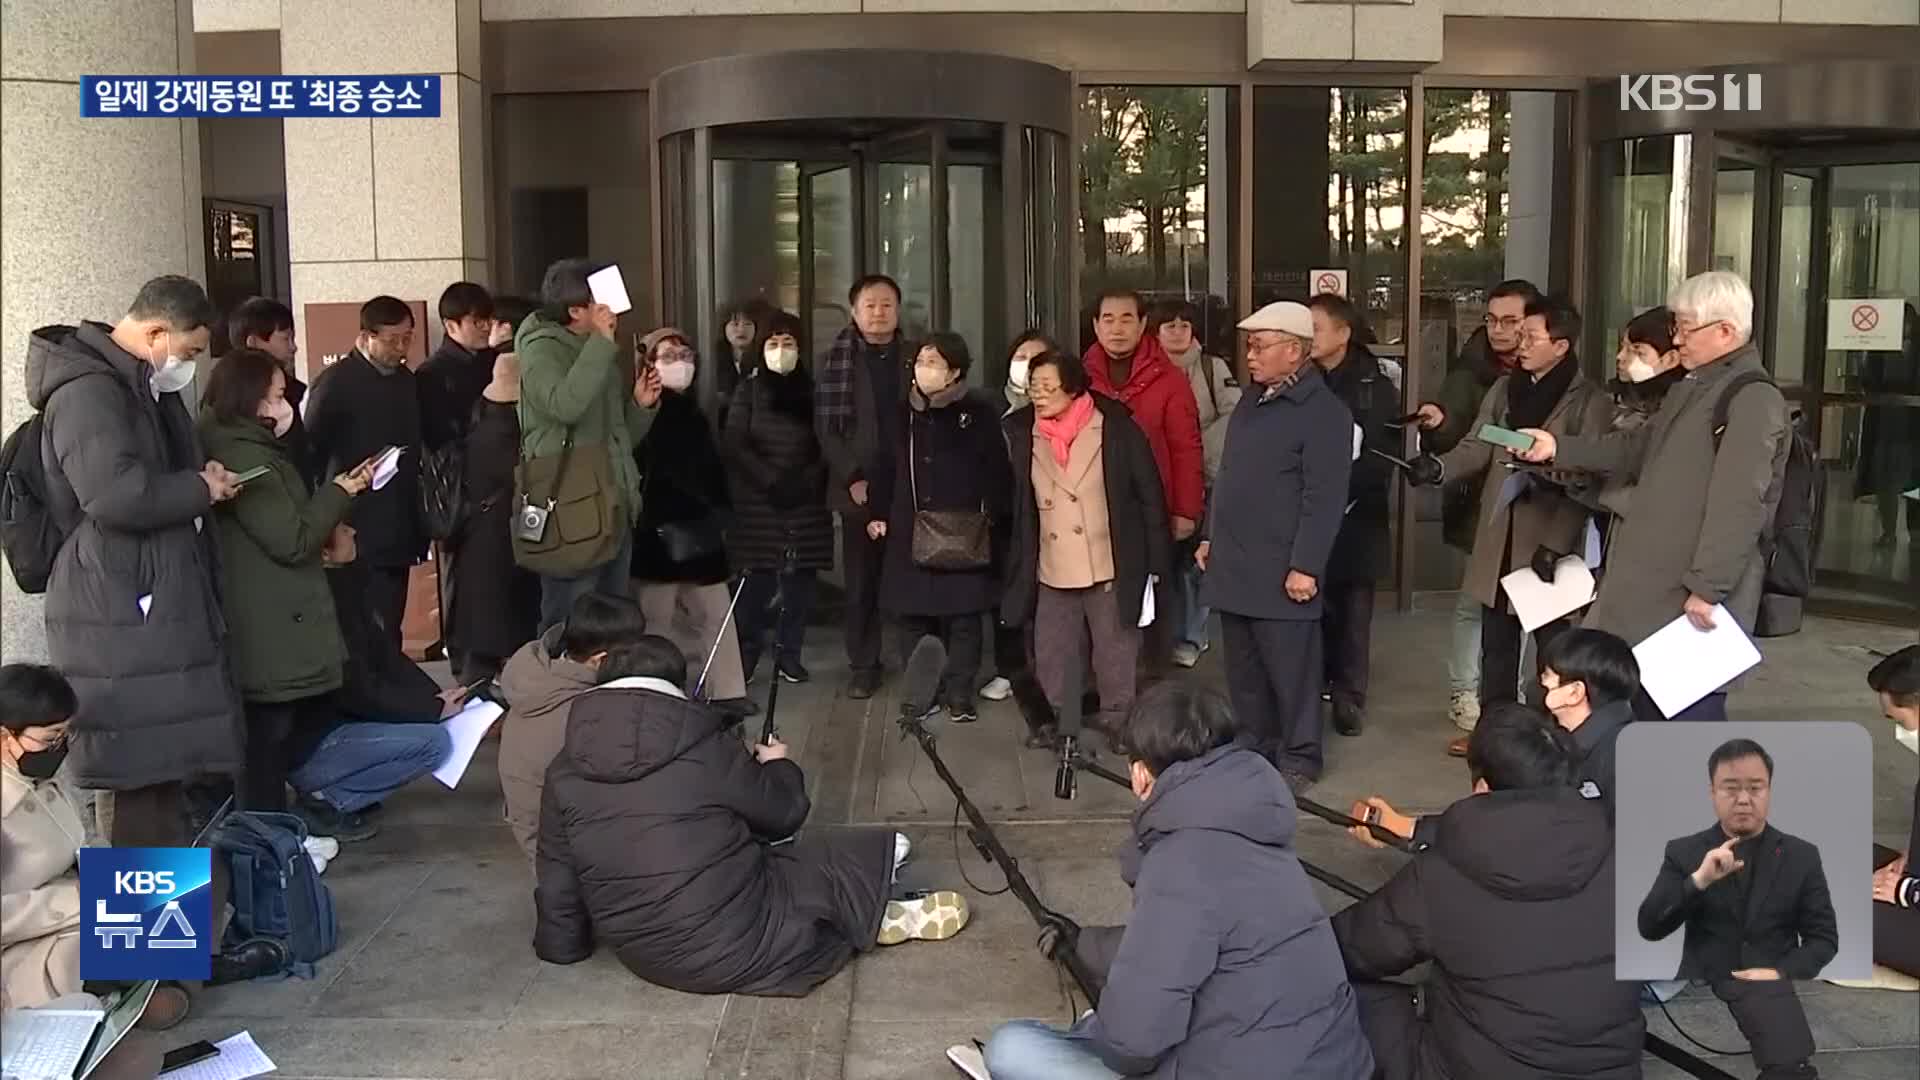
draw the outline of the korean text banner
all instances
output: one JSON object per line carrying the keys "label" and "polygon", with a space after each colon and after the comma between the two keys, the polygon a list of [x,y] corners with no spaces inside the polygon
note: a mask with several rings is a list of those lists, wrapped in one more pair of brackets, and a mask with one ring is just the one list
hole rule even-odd
{"label": "korean text banner", "polygon": [[219,117],[226,116],[335,117],[438,117],[441,112],[441,79],[435,75],[337,76],[143,76],[83,75],[80,83],[81,115],[87,118]]}

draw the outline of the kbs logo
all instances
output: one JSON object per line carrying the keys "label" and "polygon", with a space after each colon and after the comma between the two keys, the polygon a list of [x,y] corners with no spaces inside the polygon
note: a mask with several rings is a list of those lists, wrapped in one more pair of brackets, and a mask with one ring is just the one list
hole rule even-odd
{"label": "kbs logo", "polygon": [[79,853],[81,912],[81,975],[86,980],[207,979],[211,972],[211,851],[201,848],[83,848]]}
{"label": "kbs logo", "polygon": [[1619,108],[1623,111],[1760,111],[1762,107],[1762,77],[1758,72],[1749,74],[1695,75],[1684,76],[1667,74],[1619,76]]}

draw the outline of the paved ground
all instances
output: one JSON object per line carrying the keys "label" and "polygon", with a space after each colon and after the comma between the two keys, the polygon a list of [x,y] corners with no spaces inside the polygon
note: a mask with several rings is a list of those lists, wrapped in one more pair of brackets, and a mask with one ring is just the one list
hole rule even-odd
{"label": "paved ground", "polygon": [[[209,990],[177,1042],[250,1029],[287,1078],[543,1079],[629,1076],[678,1080],[737,1078],[888,1080],[953,1077],[941,1051],[1012,1016],[1069,1017],[1061,981],[1033,950],[1033,927],[1015,901],[971,891],[972,926],[951,943],[907,945],[867,955],[804,1001],[689,996],[642,985],[605,954],[573,967],[546,966],[531,955],[531,874],[500,819],[500,795],[489,743],[456,793],[428,781],[389,800],[380,836],[348,848],[326,873],[338,903],[343,942],[314,979]],[[889,695],[862,704],[841,699],[837,640],[817,629],[809,655],[817,682],[781,694],[782,729],[810,774],[815,823],[893,823],[914,838],[917,861],[935,877],[997,888],[1001,875],[950,830],[955,804],[913,744],[897,739]],[[1052,798],[1050,757],[1019,748],[1013,707],[988,705],[979,724],[941,733],[944,755],[1017,856],[1043,898],[1086,922],[1121,919],[1129,903],[1108,853],[1125,834],[1128,794],[1092,780],[1073,803]],[[1441,756],[1447,595],[1408,615],[1381,615],[1375,636],[1376,704],[1365,736],[1334,741],[1328,777],[1312,795],[1333,805],[1379,790],[1414,810],[1439,809],[1465,789],[1464,767]],[[1892,742],[1861,680],[1872,649],[1888,650],[1913,641],[1910,631],[1819,621],[1798,637],[1767,645],[1768,665],[1738,700],[1740,715],[1777,720],[1844,719],[1866,723],[1875,739],[1875,839],[1902,843],[1916,761]],[[1920,996],[1804,986],[1825,1077],[1911,1079],[1920,1045]],[[1404,856],[1364,850],[1324,823],[1303,820],[1299,844],[1304,856],[1368,887],[1385,881]],[[1671,1008],[1689,1032],[1718,1048],[1744,1044],[1718,1003],[1683,999]],[[1716,1060],[1741,1078],[1755,1073],[1743,1058]],[[1649,1078],[1682,1075],[1649,1058]],[[1656,1012],[1652,1030],[1675,1037]],[[1322,890],[1330,911],[1347,901]],[[1221,677],[1211,655],[1201,673]]]}

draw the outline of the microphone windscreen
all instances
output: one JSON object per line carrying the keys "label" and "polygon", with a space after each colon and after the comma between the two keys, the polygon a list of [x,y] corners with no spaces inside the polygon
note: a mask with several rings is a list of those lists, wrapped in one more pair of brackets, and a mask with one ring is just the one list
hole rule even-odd
{"label": "microphone windscreen", "polygon": [[923,716],[932,710],[942,681],[947,660],[946,649],[936,636],[928,635],[921,638],[910,655],[906,669],[901,703],[903,714],[915,717]]}

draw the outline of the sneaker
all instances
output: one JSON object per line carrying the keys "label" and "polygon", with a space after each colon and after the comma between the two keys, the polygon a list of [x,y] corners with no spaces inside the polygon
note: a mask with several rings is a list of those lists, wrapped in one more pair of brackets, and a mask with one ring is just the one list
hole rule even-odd
{"label": "sneaker", "polygon": [[1186,669],[1191,669],[1196,666],[1201,655],[1201,648],[1189,643],[1181,643],[1174,648],[1172,655],[1172,661],[1176,666]]}
{"label": "sneaker", "polygon": [[983,686],[979,692],[981,697],[994,702],[1007,700],[1012,695],[1012,685],[1008,679],[1001,677],[995,677]]}
{"label": "sneaker", "polygon": [[297,800],[293,811],[305,824],[310,836],[331,838],[340,843],[356,842],[366,840],[378,834],[380,828],[357,813],[340,811],[322,800],[311,795]]}
{"label": "sneaker", "polygon": [[894,835],[895,839],[894,848],[893,869],[897,872],[911,854],[912,846],[909,840],[904,834],[896,832]]}
{"label": "sneaker", "polygon": [[905,900],[888,901],[877,937],[877,945],[895,945],[910,940],[938,941],[954,937],[965,927],[970,917],[967,901],[958,892],[942,890]]}
{"label": "sneaker", "polygon": [[1447,755],[1451,757],[1462,758],[1467,756],[1469,737],[1463,735],[1450,740],[1446,748]]}
{"label": "sneaker", "polygon": [[1452,693],[1449,711],[1450,718],[1458,730],[1470,732],[1474,729],[1480,714],[1480,709],[1477,694],[1469,690],[1457,690]]}
{"label": "sneaker", "polygon": [[951,704],[946,708],[951,722],[961,724],[977,722],[978,718],[977,710],[971,702],[956,702]]}
{"label": "sneaker", "polygon": [[956,1045],[948,1048],[946,1054],[949,1061],[962,1073],[973,1080],[991,1080],[982,1052],[976,1045]]}
{"label": "sneaker", "polygon": [[788,654],[783,653],[776,666],[776,673],[781,680],[790,684],[804,684],[811,681],[811,673],[798,659]]}
{"label": "sneaker", "polygon": [[881,680],[879,671],[874,670],[857,670],[850,676],[845,695],[852,700],[866,700],[872,698],[877,691]]}
{"label": "sneaker", "polygon": [[310,835],[305,840],[303,846],[314,866],[316,873],[324,874],[326,867],[340,852],[339,842],[332,837]]}
{"label": "sneaker", "polygon": [[1281,773],[1291,792],[1297,796],[1309,790],[1317,783],[1317,779],[1300,770],[1289,768],[1281,768]]}

